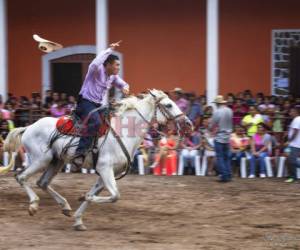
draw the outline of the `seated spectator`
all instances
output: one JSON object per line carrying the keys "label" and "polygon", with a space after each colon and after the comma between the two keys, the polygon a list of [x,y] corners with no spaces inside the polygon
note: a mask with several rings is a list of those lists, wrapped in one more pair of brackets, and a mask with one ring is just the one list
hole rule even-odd
{"label": "seated spectator", "polygon": [[7,104],[6,103],[5,108],[1,109],[1,118],[5,120],[11,120],[12,118],[12,112],[7,108],[9,108],[9,104]]}
{"label": "seated spectator", "polygon": [[64,106],[67,105],[68,101],[67,94],[65,93],[61,93],[60,96],[60,100],[63,104]]}
{"label": "seated spectator", "polygon": [[[155,150],[156,147],[150,133],[147,133],[144,137],[144,139],[135,154],[133,164],[133,173],[137,173],[138,171],[138,166],[139,162],[138,161],[138,156],[142,155],[143,157],[143,161],[144,167],[148,166],[149,164],[154,162]],[[148,168],[144,169],[147,170],[147,169]]]}
{"label": "seated spectator", "polygon": [[31,101],[31,108],[34,109],[38,110],[42,108],[42,104],[41,100],[40,93],[36,92],[33,92],[31,96],[32,96]]}
{"label": "seated spectator", "polygon": [[274,108],[267,108],[262,110],[261,113],[263,119],[263,123],[269,127],[271,128],[273,124],[273,120],[272,118],[274,115],[275,109],[275,105]]}
{"label": "seated spectator", "polygon": [[55,91],[52,95],[52,100],[53,98],[52,104],[54,104],[60,101],[60,94],[56,92]]}
{"label": "seated spectator", "polygon": [[265,101],[261,104],[257,104],[259,103],[255,104],[258,106],[259,110],[263,112],[264,111],[268,110],[269,109],[275,109],[275,103],[274,105],[271,101],[271,97],[267,97],[263,100]]}
{"label": "seated spectator", "polygon": [[187,99],[184,96],[183,92],[181,88],[175,88],[171,93],[172,98],[176,104],[180,109],[180,110],[186,114],[188,112],[189,108],[189,103]]}
{"label": "seated spectator", "polygon": [[234,158],[238,164],[239,167],[240,165],[241,159],[242,157],[246,157],[246,152],[250,150],[250,139],[246,134],[245,130],[242,126],[238,125],[237,124],[234,128],[234,132],[231,135],[230,139],[231,155],[232,159]]}
{"label": "seated spectator", "polygon": [[156,148],[155,141],[152,137],[150,133],[147,133],[144,138],[144,140],[142,144],[146,155],[147,155],[147,162],[146,160],[145,165],[149,165],[149,164],[154,162],[155,150]]}
{"label": "seated spectator", "polygon": [[200,133],[194,130],[195,131],[190,132],[190,134],[187,134],[185,138],[181,144],[181,148],[182,148],[181,154],[183,161],[183,166],[185,167],[189,165],[194,169],[195,169],[195,160],[197,155],[199,155],[199,151],[201,146],[201,142]]}
{"label": "seated spectator", "polygon": [[298,109],[300,109],[300,99],[298,96],[295,101],[294,107]]}
{"label": "seated spectator", "polygon": [[233,93],[228,93],[227,96],[226,101],[227,99],[227,105],[232,109],[235,102],[235,97]]}
{"label": "seated spectator", "polygon": [[62,102],[63,101],[58,101],[58,102],[52,105],[50,111],[51,116],[56,117],[60,117],[67,114],[66,110],[67,111]]}
{"label": "seated spectator", "polygon": [[255,104],[255,102],[253,98],[252,94],[250,90],[245,90],[244,93],[244,97],[245,103],[249,106],[251,106]]}
{"label": "seated spectator", "polygon": [[204,110],[203,109],[203,113],[204,117],[209,118],[212,116],[213,112],[213,107],[211,106],[206,106]]}
{"label": "seated spectator", "polygon": [[134,155],[134,158],[131,170],[131,173],[137,174],[138,172],[138,166],[139,162],[138,160],[138,156],[142,155],[143,157],[143,162],[144,166],[147,166],[148,164],[148,155],[144,147],[143,142],[136,151]]}
{"label": "seated spectator", "polygon": [[15,112],[16,122],[16,126],[19,127],[24,127],[30,125],[30,115],[31,103],[30,103],[28,98],[24,96],[21,96],[19,105]]}
{"label": "seated spectator", "polygon": [[47,90],[45,94],[45,99],[43,104],[43,108],[46,113],[48,114],[50,113],[50,109],[52,105],[53,101],[52,92],[51,90]]}
{"label": "seated spectator", "polygon": [[207,104],[207,100],[205,95],[201,95],[199,98],[202,109],[203,110],[206,108]]}
{"label": "seated spectator", "polygon": [[9,129],[9,125],[8,121],[4,120],[2,120],[0,124],[0,137],[4,140],[5,140],[7,136],[10,131]]}
{"label": "seated spectator", "polygon": [[264,95],[261,93],[257,93],[255,103],[257,107],[258,105],[258,107],[264,103]]}
{"label": "seated spectator", "polygon": [[190,96],[190,108],[188,114],[189,119],[194,123],[198,116],[199,117],[203,115],[201,104],[200,101],[200,99],[195,97],[197,96],[193,93]]}
{"label": "seated spectator", "polygon": [[154,175],[159,175],[163,174],[170,175],[176,175],[177,173],[177,155],[176,151],[178,142],[178,138],[174,135],[174,130],[172,129],[168,129],[167,133],[167,137],[163,137],[159,142],[159,150],[155,157],[155,161],[154,162],[151,166],[151,168],[155,168],[153,170]]}
{"label": "seated spectator", "polygon": [[71,114],[73,110],[75,110],[77,102],[76,101],[75,97],[73,96],[69,96],[68,99],[66,107],[65,105],[67,114]]}
{"label": "seated spectator", "polygon": [[257,125],[264,122],[261,114],[259,114],[257,107],[254,106],[250,106],[249,109],[249,114],[245,116],[242,120],[242,125],[247,128],[247,134],[250,138],[251,137],[257,132]]}
{"label": "seated spectator", "polygon": [[247,114],[248,110],[248,108],[244,105],[242,100],[240,99],[236,99],[236,101],[233,105],[232,107],[233,115],[233,125],[240,125],[243,117]]}
{"label": "seated spectator", "polygon": [[279,108],[277,107],[274,112],[272,118],[271,116],[272,122],[272,131],[276,133],[282,133],[284,130],[284,116],[281,112]]}
{"label": "seated spectator", "polygon": [[265,158],[266,157],[268,156],[272,146],[272,138],[270,134],[266,133],[266,128],[264,124],[259,124],[257,127],[257,131],[253,136],[251,142],[251,152],[250,169],[250,173],[249,178],[255,178],[256,174],[256,162],[257,158],[259,160],[260,172],[260,177],[265,179],[266,175]]}

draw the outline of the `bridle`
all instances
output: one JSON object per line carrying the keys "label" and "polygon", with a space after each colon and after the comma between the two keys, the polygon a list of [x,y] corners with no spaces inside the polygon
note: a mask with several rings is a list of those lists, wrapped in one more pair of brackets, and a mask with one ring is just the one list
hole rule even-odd
{"label": "bridle", "polygon": [[183,117],[186,115],[183,113],[181,113],[175,116],[162,104],[160,103],[162,99],[158,99],[154,94],[149,91],[149,94],[153,97],[155,101],[154,112],[154,116],[151,121],[148,121],[136,107],[135,106],[135,110],[139,115],[149,126],[150,127],[161,136],[166,136],[166,134],[153,127],[153,124],[159,120],[157,120],[157,116],[158,110],[159,110],[166,119],[168,121],[174,121],[176,125],[177,131],[177,135],[181,129],[181,128],[178,117],[179,118]]}

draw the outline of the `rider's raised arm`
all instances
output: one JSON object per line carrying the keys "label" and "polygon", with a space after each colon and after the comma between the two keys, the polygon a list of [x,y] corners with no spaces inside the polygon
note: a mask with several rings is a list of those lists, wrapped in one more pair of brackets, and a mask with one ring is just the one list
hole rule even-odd
{"label": "rider's raised arm", "polygon": [[107,59],[109,55],[113,53],[113,49],[111,48],[109,48],[105,50],[100,52],[96,57],[91,63],[89,67],[90,68],[94,68],[96,69],[100,67],[105,61]]}

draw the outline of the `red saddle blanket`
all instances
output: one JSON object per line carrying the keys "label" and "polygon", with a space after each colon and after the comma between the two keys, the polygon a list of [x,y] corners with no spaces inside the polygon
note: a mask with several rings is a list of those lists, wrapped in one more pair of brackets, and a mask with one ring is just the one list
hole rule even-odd
{"label": "red saddle blanket", "polygon": [[[59,118],[56,124],[56,127],[59,132],[66,135],[79,136],[83,136],[84,131],[83,127],[82,129],[75,127],[73,121],[72,117],[68,116],[63,116]],[[100,137],[104,135],[108,129],[109,127],[105,121],[104,117],[101,116],[101,125],[98,132],[98,136]]]}

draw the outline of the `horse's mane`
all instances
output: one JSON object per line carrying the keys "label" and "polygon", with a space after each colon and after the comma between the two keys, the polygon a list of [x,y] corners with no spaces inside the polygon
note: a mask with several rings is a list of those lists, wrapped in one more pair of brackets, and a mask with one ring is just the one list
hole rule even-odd
{"label": "horse's mane", "polygon": [[151,97],[155,96],[157,98],[156,99],[160,100],[164,98],[168,97],[164,92],[160,90],[153,89],[148,91],[150,92],[146,94],[139,94],[137,98],[137,96],[131,96],[123,99],[119,101],[115,104],[116,110],[116,114],[119,115],[123,113],[128,110],[132,110],[133,109],[138,108],[138,105],[141,100],[146,100],[150,102],[155,99],[151,98]]}

